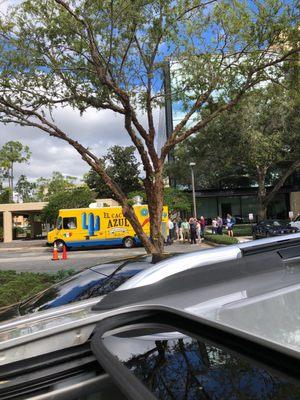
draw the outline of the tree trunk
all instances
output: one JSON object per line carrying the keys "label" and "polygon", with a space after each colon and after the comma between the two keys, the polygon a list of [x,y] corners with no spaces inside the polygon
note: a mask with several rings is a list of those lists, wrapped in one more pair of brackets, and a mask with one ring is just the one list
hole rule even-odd
{"label": "tree trunk", "polygon": [[265,185],[265,181],[266,177],[267,169],[266,167],[257,167],[258,175],[258,221],[260,221],[264,219],[266,219],[267,209],[267,193]]}
{"label": "tree trunk", "polygon": [[162,225],[163,199],[163,191],[164,187],[163,178],[163,168],[162,166],[155,172],[155,176],[153,180],[145,179],[144,184],[146,193],[149,212],[150,222],[150,236],[155,249],[154,255],[161,258],[164,250],[164,238],[161,231]]}
{"label": "tree trunk", "polygon": [[131,224],[135,232],[141,240],[142,244],[147,252],[147,253],[151,254],[155,254],[156,253],[156,249],[155,247],[143,230],[141,225],[136,216],[133,209],[130,205],[126,204],[122,204],[122,211],[124,215],[129,221]]}

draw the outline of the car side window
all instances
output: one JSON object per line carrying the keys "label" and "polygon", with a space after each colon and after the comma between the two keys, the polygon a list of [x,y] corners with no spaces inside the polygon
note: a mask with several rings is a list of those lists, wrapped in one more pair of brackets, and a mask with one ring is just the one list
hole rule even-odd
{"label": "car side window", "polygon": [[66,217],[68,218],[63,218],[63,229],[76,229],[77,227],[77,222],[76,217]]}

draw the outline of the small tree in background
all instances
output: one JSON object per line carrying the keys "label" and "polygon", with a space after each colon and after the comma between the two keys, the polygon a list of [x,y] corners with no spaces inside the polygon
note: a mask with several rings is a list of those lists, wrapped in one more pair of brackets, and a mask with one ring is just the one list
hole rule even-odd
{"label": "small tree in background", "polygon": [[15,186],[15,189],[18,195],[18,201],[22,200],[24,202],[34,201],[34,190],[36,186],[37,185],[33,182],[28,181],[27,177],[26,176],[22,174],[19,178]]}
{"label": "small tree in background", "polygon": [[24,146],[18,141],[10,141],[5,143],[0,150],[0,165],[2,169],[3,176],[8,179],[8,185],[10,190],[11,196],[10,201],[12,201],[13,192],[14,188],[14,167],[15,163],[23,163],[28,162],[31,156],[31,153],[28,146]]}
{"label": "small tree in background", "polygon": [[62,192],[67,191],[75,187],[75,182],[77,178],[68,175],[64,176],[61,172],[55,171],[52,174],[51,178],[46,178],[42,177],[38,178],[35,182],[35,193],[34,198],[38,201],[48,201],[51,196],[62,193]]}

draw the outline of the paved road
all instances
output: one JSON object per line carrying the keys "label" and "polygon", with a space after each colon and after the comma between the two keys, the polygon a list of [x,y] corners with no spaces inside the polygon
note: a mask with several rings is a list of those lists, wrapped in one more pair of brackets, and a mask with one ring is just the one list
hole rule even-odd
{"label": "paved road", "polygon": [[[52,249],[45,246],[45,241],[37,240],[39,241],[18,241],[8,244],[0,243],[0,270],[15,270],[19,272],[43,272],[54,273],[62,269],[72,269],[79,271],[84,268],[102,263],[120,259],[133,257],[138,255],[145,254],[145,250],[142,248],[127,249],[121,248],[84,250],[72,251],[68,252],[68,260],[51,261],[52,253]],[[165,248],[165,252],[170,253],[177,253],[194,251],[211,247],[206,244],[196,245],[175,243]]]}

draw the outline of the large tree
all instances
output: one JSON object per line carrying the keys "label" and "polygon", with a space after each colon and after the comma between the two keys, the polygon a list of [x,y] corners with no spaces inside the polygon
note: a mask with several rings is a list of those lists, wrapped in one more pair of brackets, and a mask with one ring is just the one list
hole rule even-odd
{"label": "large tree", "polygon": [[10,141],[5,143],[0,150],[0,164],[2,171],[3,175],[8,179],[8,184],[10,191],[11,195],[11,202],[13,198],[14,182],[13,184],[14,178],[14,165],[17,163],[21,163],[28,162],[31,156],[31,153],[28,146],[23,144],[18,141]]}
{"label": "large tree", "polygon": [[[124,147],[115,145],[108,149],[107,154],[102,158],[104,165],[103,167],[109,176],[120,188],[126,196],[133,191],[141,189],[141,179],[139,178],[140,170],[140,164],[137,160],[134,154],[135,150],[135,146],[126,146]],[[97,195],[101,198],[107,198],[111,197],[116,198],[114,192],[109,189],[101,175],[99,175],[93,168],[85,175],[84,180],[89,187],[94,190]]]}
{"label": "large tree", "polygon": [[198,188],[216,187],[220,189],[258,185],[258,219],[266,219],[268,206],[276,194],[293,172],[300,168],[300,117],[299,110],[300,98],[298,89],[300,84],[299,76],[293,77],[292,82],[288,76],[278,84],[271,84],[248,93],[236,108],[230,112],[222,114],[206,128],[206,135],[191,138],[176,149],[174,166],[169,170],[171,174],[180,169],[181,173],[178,178],[178,183],[186,182],[189,176],[189,161],[196,161],[196,180]]}
{"label": "large tree", "polygon": [[[159,253],[163,252],[163,237],[161,233],[161,222],[163,202],[163,173],[165,160],[173,147],[195,133],[199,132],[221,113],[234,107],[249,90],[260,82],[277,78],[284,61],[291,61],[299,49],[298,10],[296,1],[270,0],[241,1],[233,0],[193,0],[161,1],[103,0],[99,1],[79,0],[26,0],[1,22],[0,91],[0,119],[5,122],[37,127],[42,131],[67,142],[76,149],[83,159],[100,175],[122,205],[124,214],[129,220],[148,252]],[[123,117],[125,129],[140,155],[145,173],[143,181],[149,207],[151,240],[145,235],[129,201],[121,189],[106,173],[100,160],[88,147],[74,139],[62,126],[55,123],[55,108],[58,104],[71,106],[82,112],[89,108],[108,109]],[[155,147],[157,132],[154,119],[154,109],[163,104],[165,96],[180,102],[183,112],[177,125],[169,133],[160,150]],[[176,74],[177,82],[166,94],[162,88],[162,71],[166,66],[165,59],[178,60],[172,66],[171,75]],[[207,103],[215,102],[216,96],[220,99],[212,109],[206,109]],[[140,115],[140,110],[146,113],[146,125]]]}

